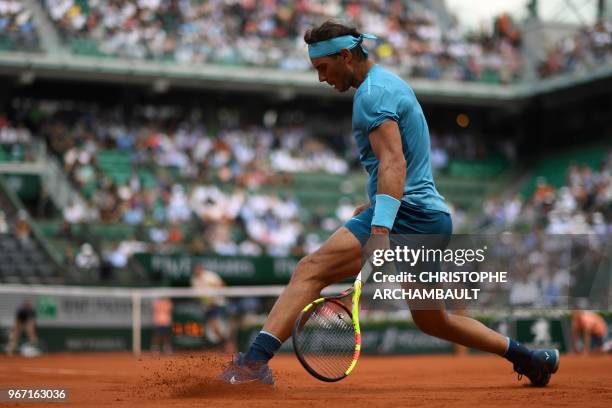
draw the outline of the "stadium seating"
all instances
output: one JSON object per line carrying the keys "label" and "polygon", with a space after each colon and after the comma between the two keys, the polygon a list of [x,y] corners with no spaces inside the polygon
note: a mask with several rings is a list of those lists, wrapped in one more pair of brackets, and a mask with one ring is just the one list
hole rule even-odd
{"label": "stadium seating", "polygon": [[[57,269],[43,246],[32,233],[22,234],[15,232],[0,233],[0,282],[9,283],[57,283],[62,281]],[[6,218],[7,224],[16,230],[17,218],[22,217],[23,212],[18,214],[2,187],[0,185],[0,206]]]}
{"label": "stadium seating", "polygon": [[[494,34],[482,33],[478,36],[461,36],[450,23],[453,19],[445,8],[428,2],[382,2],[352,3],[346,9],[309,2],[273,2],[274,6],[268,7],[266,2],[242,3],[216,3],[206,6],[195,0],[181,2],[177,8],[163,2],[143,3],[129,0],[113,8],[108,0],[92,2],[85,0],[43,0],[50,18],[72,52],[81,55],[101,57],[106,56],[180,62],[267,66],[288,70],[304,70],[309,68],[301,38],[304,31],[313,24],[330,18],[351,21],[380,37],[372,46],[375,57],[405,74],[433,79],[470,80],[496,83],[514,81],[520,74],[519,34],[506,15],[505,31],[497,28]],[[225,21],[214,30],[210,29],[214,21]],[[503,27],[495,21],[490,26]]]}
{"label": "stadium seating", "polygon": [[534,167],[531,177],[521,186],[517,185],[519,193],[512,196],[498,197],[493,196],[483,201],[479,225],[490,233],[505,231],[526,232],[541,230],[551,234],[600,234],[604,236],[612,232],[612,225],[610,221],[610,198],[612,155],[608,145],[597,145],[586,148],[576,148],[563,152],[542,157]]}
{"label": "stadium seating", "polygon": [[612,42],[612,21],[604,19],[591,26],[583,27],[573,35],[565,38],[546,50],[545,57],[540,62],[538,68],[538,72],[541,77],[549,77],[570,72],[585,72],[612,63],[612,48],[610,45]]}
{"label": "stadium seating", "polygon": [[[349,216],[354,206],[367,201],[364,171],[353,168],[323,139],[312,133],[318,128],[294,124],[268,129],[246,123],[240,129],[224,128],[220,123],[212,134],[202,133],[200,122],[179,122],[179,116],[167,118],[172,125],[167,127],[156,121],[156,113],[144,114],[145,108],[134,107],[132,116],[109,122],[114,107],[74,105],[70,110],[55,110],[52,103],[47,103],[44,115],[39,116],[38,127],[49,132],[55,123],[64,123],[60,133],[47,134],[48,150],[58,155],[63,162],[66,174],[87,200],[86,208],[64,208],[64,220],[58,215],[50,219],[36,220],[40,230],[63,260],[71,264],[83,244],[91,244],[102,259],[129,237],[133,237],[155,251],[171,252],[210,251],[238,251],[229,247],[249,242],[263,252],[272,251],[276,254],[301,253],[312,250],[343,222],[338,215]],[[496,185],[496,176],[506,171],[511,163],[493,157],[485,160],[467,159],[471,151],[486,152],[486,148],[478,138],[470,138],[468,147],[456,142],[462,139],[446,133],[445,138],[438,138],[438,150],[444,150],[449,137],[453,150],[442,154],[454,158],[438,169],[436,176],[438,189],[456,210],[467,211]],[[3,145],[4,160],[19,160],[19,151],[28,148],[16,143]],[[284,250],[268,241],[284,227],[295,228],[285,239]],[[227,229],[232,242],[216,241],[227,234],[218,232],[217,228]],[[349,151],[341,138],[335,141],[337,151]],[[83,138],[83,129],[87,129],[98,138]],[[98,112],[94,120],[89,119],[91,111]],[[28,113],[17,111],[16,116],[25,117]],[[169,237],[172,230],[176,234],[171,243]],[[36,106],[36,101],[29,101],[27,106]],[[67,143],[56,144],[59,139]]]}
{"label": "stadium seating", "polygon": [[595,170],[599,168],[605,159],[608,152],[606,146],[596,146],[582,149],[573,149],[567,152],[554,154],[541,159],[538,163],[534,170],[533,176],[525,184],[521,192],[524,197],[531,197],[536,189],[538,179],[542,179],[555,188],[559,188],[565,185],[567,181],[567,169],[572,164],[586,165]]}
{"label": "stadium seating", "polygon": [[[524,58],[521,45],[522,29],[504,12],[493,19],[489,26],[477,32],[461,33],[450,11],[435,2],[394,2],[390,0],[351,3],[345,7],[329,6],[307,2],[272,2],[269,8],[266,2],[232,3],[216,3],[206,6],[195,0],[182,1],[175,7],[166,2],[142,2],[130,0],[115,5],[111,0],[40,0],[43,9],[47,11],[51,26],[63,40],[66,49],[76,55],[101,58],[108,57],[197,64],[206,63],[225,65],[264,66],[286,70],[305,70],[310,69],[301,37],[306,29],[316,23],[331,18],[351,22],[377,35],[378,39],[370,45],[373,57],[404,75],[434,80],[471,81],[495,84],[516,82],[526,78],[532,59],[539,76],[545,77],[576,71],[584,71],[612,62],[612,54],[606,37],[612,33],[612,24],[606,20],[588,27],[540,52],[528,52],[545,56],[539,59]],[[12,1],[0,17],[0,50],[37,51],[41,50],[32,11],[18,1]],[[225,21],[216,30],[210,29],[219,20]]]}
{"label": "stadium seating", "polygon": [[0,9],[0,51],[39,51],[39,40],[35,28],[31,12],[25,6],[22,1],[9,1],[4,3]]}

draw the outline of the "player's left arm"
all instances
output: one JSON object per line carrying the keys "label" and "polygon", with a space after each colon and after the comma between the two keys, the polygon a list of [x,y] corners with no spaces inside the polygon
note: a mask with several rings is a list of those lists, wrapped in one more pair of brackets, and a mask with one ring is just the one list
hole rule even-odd
{"label": "player's left arm", "polygon": [[[377,195],[384,194],[401,201],[403,194],[404,185],[406,176],[406,163],[404,155],[399,127],[397,123],[393,120],[387,120],[369,133],[369,140],[373,151],[379,162],[378,172]],[[389,234],[389,229],[385,227],[372,225],[372,234]]]}

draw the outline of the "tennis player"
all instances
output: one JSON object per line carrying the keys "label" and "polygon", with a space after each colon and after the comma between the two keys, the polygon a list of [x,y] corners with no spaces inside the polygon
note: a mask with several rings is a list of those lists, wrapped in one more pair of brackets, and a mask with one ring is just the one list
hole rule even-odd
{"label": "tennis player", "polygon": [[[317,298],[326,286],[357,274],[360,269],[364,247],[372,235],[403,234],[429,234],[452,235],[452,223],[448,208],[443,198],[436,190],[432,175],[430,155],[430,140],[426,119],[412,89],[399,77],[368,59],[368,53],[363,43],[364,38],[376,38],[333,21],[328,21],[320,26],[308,30],[304,35],[312,65],[318,73],[319,81],[327,83],[341,93],[354,88],[352,125],[362,163],[369,175],[368,188],[370,202],[357,208],[352,219],[339,229],[314,253],[307,256],[300,261],[288,285],[273,307],[262,330],[254,340],[247,352],[238,354],[221,375],[222,379],[233,384],[259,381],[266,384],[273,384],[273,376],[268,364],[283,342],[290,337],[294,321],[304,306]],[[545,386],[560,364],[558,350],[531,350],[521,344],[490,329],[481,323],[468,317],[449,314],[444,310],[412,310],[413,322],[426,333],[468,347],[496,354],[510,360],[519,376],[526,375],[534,385]]]}
{"label": "tennis player", "polygon": [[606,337],[608,332],[608,328],[604,319],[598,314],[592,311],[586,310],[575,310],[572,314],[572,349],[575,353],[580,351],[578,345],[580,337],[582,337],[582,353],[586,354],[593,353],[597,354],[603,352]]}

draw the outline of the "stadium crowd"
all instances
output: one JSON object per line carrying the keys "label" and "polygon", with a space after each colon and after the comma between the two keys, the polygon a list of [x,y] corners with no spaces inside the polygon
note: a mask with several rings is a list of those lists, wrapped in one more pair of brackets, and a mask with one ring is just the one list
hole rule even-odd
{"label": "stadium crowd", "polygon": [[489,307],[495,305],[503,307],[509,306],[519,308],[563,306],[567,307],[580,298],[590,297],[591,301],[596,302],[604,299],[593,290],[597,273],[607,261],[605,253],[608,238],[598,239],[593,236],[576,235],[548,234],[541,229],[535,228],[527,233],[501,236],[496,242],[490,255],[490,268],[504,268],[507,272],[507,283],[485,285],[485,297],[481,300]]}
{"label": "stadium crowd", "polygon": [[[163,107],[140,106],[128,109],[122,106],[107,107],[66,101],[15,100],[9,114],[0,117],[0,141],[12,150],[17,145],[27,148],[30,141],[44,141],[61,162],[68,177],[86,199],[71,201],[62,213],[64,223],[57,233],[58,237],[72,242],[64,255],[79,267],[99,268],[106,260],[116,267],[126,266],[132,254],[145,249],[153,252],[188,251],[196,253],[211,252],[224,255],[299,255],[313,251],[321,244],[323,238],[351,216],[356,204],[354,195],[340,199],[334,212],[312,205],[307,208],[290,191],[300,188],[293,183],[293,173],[313,172],[346,175],[355,164],[355,154],[349,125],[345,137],[334,130],[335,140],[329,140],[316,134],[323,128],[315,123],[303,124],[303,114],[268,111],[261,120],[263,124],[245,123],[246,119],[220,108],[209,112]],[[478,158],[483,149],[478,138],[470,138],[470,142],[460,147],[451,132],[432,137],[436,151],[448,160],[436,164],[436,168],[444,170],[449,158]],[[83,231],[93,224],[116,224],[129,225],[133,234],[118,242],[107,242],[101,247],[90,241],[83,241]],[[125,161],[124,174],[119,178],[116,173],[121,166],[115,163],[105,164],[104,158],[109,152]],[[455,210],[457,225],[465,218],[460,208]]]}
{"label": "stadium crowd", "polygon": [[0,49],[5,49],[25,51],[32,51],[38,49],[38,37],[36,32],[31,14],[21,0],[0,0]]}
{"label": "stadium crowd", "polygon": [[[490,26],[463,33],[453,17],[425,2],[405,2],[394,0],[370,0],[363,2],[337,0],[325,2],[275,0],[226,2],[217,0],[208,2],[192,0],[40,0],[66,43],[82,40],[94,45],[97,54],[127,58],[196,63],[271,67],[286,70],[306,70],[310,67],[301,36],[305,30],[318,22],[331,18],[351,22],[363,30],[378,35],[378,40],[367,42],[375,59],[393,68],[402,74],[420,78],[507,83],[519,81],[523,77],[524,61],[521,53],[522,31],[509,15],[504,13],[494,18]],[[548,49],[536,69],[541,78],[567,72],[584,71],[612,61],[612,21],[602,20],[592,26],[583,27],[576,35],[566,38]],[[0,0],[0,49],[34,51],[40,47],[31,12],[19,0]],[[91,47],[86,46],[84,51],[72,46],[74,52],[91,53]]]}
{"label": "stadium crowd", "polygon": [[[563,302],[568,292],[574,297],[587,297],[593,283],[592,277],[599,269],[605,245],[612,230],[612,151],[596,171],[585,165],[572,164],[567,170],[565,185],[555,188],[542,177],[538,178],[536,188],[532,196],[526,201],[519,194],[505,201],[495,197],[483,202],[484,223],[480,226],[488,226],[490,231],[500,231],[517,232],[515,236],[525,246],[524,257],[517,257],[516,276],[517,282],[513,284],[509,301],[516,306],[531,304],[547,306]],[[587,234],[591,237],[585,240],[580,237]]]}
{"label": "stadium crowd", "polygon": [[536,225],[544,229],[547,234],[608,234],[612,232],[612,151],[602,164],[600,168],[594,171],[589,166],[573,164],[567,169],[566,184],[556,189],[548,183],[544,177],[539,177],[533,196],[526,200],[518,194],[508,200],[502,200],[497,197],[492,197],[483,203],[483,209],[484,220],[481,226],[490,226],[497,230],[524,230],[527,226]]}
{"label": "stadium crowd", "polygon": [[[0,123],[0,139],[15,142],[17,133],[31,141],[30,132],[45,140],[51,151],[58,155],[70,180],[87,197],[86,201],[74,200],[63,211],[64,224],[58,235],[70,238],[74,226],[91,223],[122,223],[141,228],[138,238],[153,251],[166,251],[178,248],[202,252],[206,250],[225,255],[256,255],[264,253],[279,255],[312,250],[319,242],[315,235],[308,237],[301,223],[306,220],[313,229],[332,228],[327,216],[304,220],[303,209],[294,197],[266,191],[264,187],[286,185],[291,182],[291,172],[347,173],[350,164],[327,144],[318,139],[311,129],[300,123],[273,124],[268,113],[268,126],[236,123],[232,115],[219,111],[218,120],[208,122],[193,112],[183,116],[162,108],[140,107],[129,119],[122,114],[120,108],[107,108],[47,102],[38,104],[26,102],[11,115],[17,126],[12,128],[8,119]],[[102,154],[111,152],[127,159],[128,165],[126,178],[119,178],[103,165]],[[113,266],[123,266],[136,247],[123,242],[106,249]],[[84,265],[98,266],[99,261],[92,260],[91,246],[82,246],[79,250],[71,249],[69,255]],[[187,224],[197,226],[197,233],[191,233],[182,227]]]}
{"label": "stadium crowd", "polygon": [[81,38],[97,42],[100,53],[126,58],[172,60],[179,62],[266,66],[289,70],[307,70],[309,66],[301,36],[307,28],[318,22],[331,18],[352,22],[364,31],[377,35],[379,39],[371,46],[377,59],[398,69],[401,73],[434,79],[477,80],[509,82],[519,78],[521,71],[520,43],[521,35],[507,14],[496,18],[491,30],[463,36],[454,23],[449,27],[442,22],[443,18],[427,4],[392,0],[356,2],[348,2],[337,0],[323,2],[282,0],[227,2],[218,1],[202,2],[192,0],[182,1],[140,0],[117,1],[111,0],[84,1],[68,0],[44,0],[48,11],[65,39]]}
{"label": "stadium crowd", "polygon": [[510,162],[514,162],[517,158],[516,145],[515,141],[497,136],[493,139],[485,137],[481,134],[477,134],[469,131],[465,132],[446,131],[442,132],[436,129],[430,129],[431,149],[431,154],[432,166],[434,170],[442,170],[447,167],[451,159],[472,160],[476,161],[493,157],[499,157]]}
{"label": "stadium crowd", "polygon": [[586,27],[580,30],[576,35],[566,38],[557,44],[548,51],[545,59],[538,68],[540,77],[549,77],[560,73],[573,72],[584,72],[612,62],[612,21],[604,20],[591,27]]}
{"label": "stadium crowd", "polygon": [[[482,208],[484,220],[480,226],[485,234],[495,233],[500,238],[491,257],[497,265],[508,265],[510,287],[489,287],[485,301],[489,305],[498,304],[502,306],[506,304],[517,307],[541,307],[571,305],[587,299],[592,302],[607,299],[608,294],[599,293],[595,284],[598,271],[604,270],[609,258],[606,247],[609,243],[609,237],[612,232],[612,151],[610,151],[597,169],[593,170],[590,166],[573,163],[567,168],[565,184],[557,188],[548,183],[544,177],[540,176],[532,196],[525,200],[520,194],[505,199],[493,197],[485,201]],[[592,303],[593,307],[598,307],[598,303]],[[513,233],[498,235],[503,232]]]}
{"label": "stadium crowd", "polygon": [[0,114],[0,157],[2,160],[15,161],[31,161],[34,157],[34,147],[32,144],[32,136],[30,130],[21,123],[15,125],[4,115]]}
{"label": "stadium crowd", "polygon": [[[0,117],[0,142],[7,146],[17,143],[25,146],[42,137],[63,164],[66,173],[87,198],[85,202],[74,201],[62,212],[64,223],[57,236],[68,240],[64,255],[66,267],[93,271],[109,278],[114,268],[126,268],[134,252],[170,252],[215,253],[221,255],[302,255],[317,249],[324,236],[350,217],[356,203],[349,198],[341,199],[334,214],[305,213],[303,205],[293,195],[275,193],[269,186],[290,186],[292,172],[314,171],[344,175],[352,165],[300,121],[288,122],[281,112],[275,120],[263,120],[267,125],[248,124],[220,108],[216,114],[200,116],[196,113],[162,107],[136,107],[129,112],[118,106],[107,107],[61,102],[15,101],[11,114]],[[490,199],[484,205],[485,223],[499,229],[526,231],[533,239],[519,280],[509,299],[518,306],[532,297],[554,303],[569,284],[567,269],[540,263],[556,261],[550,248],[539,248],[542,233],[608,233],[612,231],[610,208],[612,201],[612,154],[597,172],[585,166],[572,165],[568,170],[567,185],[555,190],[541,179],[532,198],[526,201],[517,196],[505,201]],[[487,152],[475,136],[459,140],[450,133],[432,131],[432,163],[442,170],[450,157],[477,159]],[[100,242],[90,241],[75,232],[90,225],[116,223],[135,227],[124,238]],[[129,157],[130,168],[127,179],[117,180],[101,164],[103,154],[110,151]],[[454,222],[458,226],[465,217],[460,209],[455,209]],[[143,169],[152,175],[152,182],[141,175]],[[344,145],[339,150],[350,150],[350,146]],[[436,156],[447,158],[436,163]],[[329,159],[316,161],[322,155]],[[529,225],[539,225],[534,231]]]}

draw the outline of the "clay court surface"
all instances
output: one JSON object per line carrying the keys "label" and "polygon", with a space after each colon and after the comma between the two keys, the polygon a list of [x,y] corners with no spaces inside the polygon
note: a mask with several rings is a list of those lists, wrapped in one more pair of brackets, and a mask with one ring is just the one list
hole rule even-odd
{"label": "clay court surface", "polygon": [[0,403],[1,406],[35,406],[100,407],[109,406],[132,407],[262,407],[279,406],[360,407],[453,406],[466,407],[500,405],[505,406],[533,406],[578,407],[593,406],[610,407],[612,399],[612,356],[592,357],[562,356],[560,369],[548,387],[541,389],[526,386],[526,379],[519,383],[508,362],[492,356],[475,356],[363,357],[352,375],[339,383],[327,384],[311,378],[292,355],[280,355],[271,362],[277,378],[277,385],[275,389],[250,386],[244,387],[220,384],[215,378],[224,357],[201,353],[178,354],[170,357],[156,357],[145,355],[138,359],[126,353],[85,353],[48,355],[32,359],[0,356],[0,388],[16,387],[67,388],[70,392],[69,401],[58,403]]}

